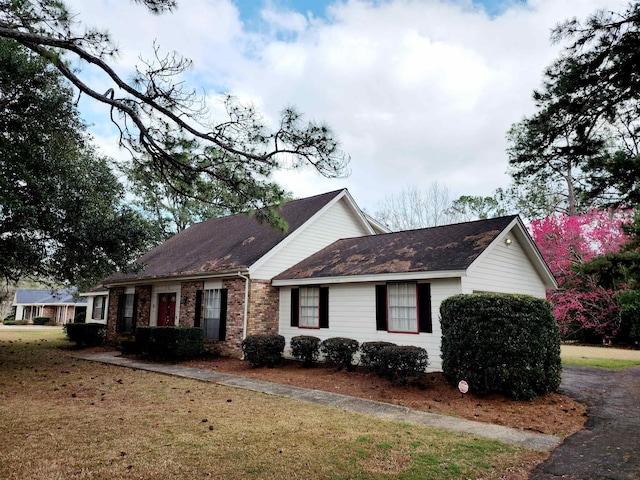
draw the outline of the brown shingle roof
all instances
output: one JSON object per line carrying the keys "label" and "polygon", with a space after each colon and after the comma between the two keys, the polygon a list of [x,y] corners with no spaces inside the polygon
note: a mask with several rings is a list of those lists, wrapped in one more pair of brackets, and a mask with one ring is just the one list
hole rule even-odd
{"label": "brown shingle roof", "polygon": [[307,198],[287,202],[278,210],[278,214],[287,222],[288,228],[286,232],[279,231],[266,224],[261,224],[252,216],[241,214],[209,220],[195,224],[174,236],[137,259],[136,263],[145,265],[141,271],[131,274],[116,273],[105,279],[103,283],[114,283],[146,279],[188,275],[248,268],[289,235],[297,229],[344,190],[340,190]]}
{"label": "brown shingle roof", "polygon": [[339,240],[278,275],[275,280],[397,273],[433,271],[465,270],[517,216],[506,216],[492,219],[385,234]]}

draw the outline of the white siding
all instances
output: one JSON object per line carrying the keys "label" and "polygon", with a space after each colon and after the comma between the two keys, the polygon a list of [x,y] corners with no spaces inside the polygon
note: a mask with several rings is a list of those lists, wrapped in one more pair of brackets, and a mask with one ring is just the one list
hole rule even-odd
{"label": "white siding", "polygon": [[506,237],[513,242],[508,246],[505,241],[500,241],[487,250],[468,271],[467,276],[462,278],[462,293],[484,292],[528,294],[545,299],[545,285],[515,235],[510,234]]}
{"label": "white siding", "polygon": [[430,361],[429,370],[441,370],[440,346],[441,332],[439,310],[440,304],[445,298],[461,292],[458,278],[431,281],[431,300],[433,333],[407,334],[397,334],[376,330],[375,283],[339,284],[329,286],[329,329],[307,329],[290,326],[291,287],[280,288],[279,333],[285,337],[287,343],[285,353],[290,353],[290,341],[293,336],[302,335],[311,335],[322,339],[341,336],[356,339],[361,343],[371,341],[387,341],[402,345],[414,345],[426,348]]}
{"label": "white siding", "polygon": [[268,280],[307,257],[332,243],[338,239],[361,236],[369,234],[349,206],[346,199],[342,198],[310,223],[292,234],[292,238],[284,241],[268,254],[268,259],[263,263],[259,263],[255,269],[251,268],[250,272],[251,278]]}

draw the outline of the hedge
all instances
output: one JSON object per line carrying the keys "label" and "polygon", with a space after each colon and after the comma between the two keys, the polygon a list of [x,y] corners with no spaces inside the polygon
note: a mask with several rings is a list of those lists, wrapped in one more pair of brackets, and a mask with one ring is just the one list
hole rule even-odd
{"label": "hedge", "polygon": [[313,336],[300,335],[292,337],[290,342],[292,351],[292,356],[298,360],[303,362],[303,367],[311,367],[318,359],[319,355],[320,339]]}
{"label": "hedge", "polygon": [[137,327],[135,335],[137,347],[133,349],[154,358],[165,360],[182,360],[196,357],[204,353],[204,330],[196,327]]}
{"label": "hedge", "polygon": [[363,366],[372,370],[379,370],[380,354],[383,349],[388,347],[397,346],[394,343],[382,341],[375,341],[371,342],[363,342],[360,346],[360,364]]}
{"label": "hedge", "polygon": [[34,325],[47,325],[54,326],[55,324],[50,317],[38,316],[37,316],[32,319]]}
{"label": "hedge", "polygon": [[262,335],[252,335],[245,338],[242,343],[242,349],[245,359],[251,363],[255,367],[265,366],[272,367],[280,364],[285,345],[285,338],[280,335],[272,335],[264,334]]}
{"label": "hedge", "polygon": [[471,295],[458,295],[445,299],[440,306],[442,335],[442,366],[444,375],[453,386],[461,380],[467,380],[471,392],[480,394],[499,393],[518,400],[530,400],[543,393],[557,390],[561,380],[560,336],[550,303],[543,299],[522,295],[492,294],[475,294]]}
{"label": "hedge", "polygon": [[333,337],[325,340],[321,343],[320,349],[324,356],[327,363],[334,366],[339,370],[345,368],[349,371],[354,370],[353,359],[355,354],[358,350],[359,346],[359,342],[353,339],[341,337]]}
{"label": "hedge", "polygon": [[106,325],[97,323],[69,323],[64,325],[64,330],[66,335],[69,340],[75,343],[80,347],[89,347],[102,345],[104,343],[106,335]]}
{"label": "hedge", "polygon": [[405,385],[422,380],[425,375],[426,369],[429,364],[427,351],[423,348],[415,346],[388,346],[380,350],[378,362],[378,370],[380,375],[395,383]]}

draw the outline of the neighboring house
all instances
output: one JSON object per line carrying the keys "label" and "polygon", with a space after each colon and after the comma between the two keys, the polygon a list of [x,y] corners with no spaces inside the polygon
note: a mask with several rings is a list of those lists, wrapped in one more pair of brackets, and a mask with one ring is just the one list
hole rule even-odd
{"label": "neighboring house", "polygon": [[75,298],[76,289],[67,289],[58,291],[41,289],[37,290],[18,289],[15,293],[13,305],[16,309],[15,320],[26,320],[30,322],[36,317],[48,317],[55,321],[59,325],[73,322],[75,314],[77,309],[86,308],[87,299]]}
{"label": "neighboring house", "polygon": [[518,216],[510,216],[486,220],[364,237],[339,240],[276,276],[272,283],[280,292],[279,333],[284,336],[289,344],[291,337],[298,335],[312,335],[323,339],[340,336],[364,341],[387,341],[402,345],[416,345],[427,349],[432,369],[441,370],[440,346],[441,336],[439,308],[444,299],[455,294],[484,292],[528,294],[545,299],[545,290],[557,287],[556,281]]}
{"label": "neighboring house", "polygon": [[[434,369],[440,369],[440,340],[439,305],[444,298],[459,293],[486,292],[520,293],[545,298],[545,290],[556,287],[555,280],[518,216],[513,216],[403,232],[391,233],[362,213],[345,189],[283,204],[278,213],[290,225],[286,232],[277,231],[247,215],[235,215],[195,224],[139,258],[140,271],[129,274],[118,273],[103,280],[109,296],[100,304],[107,313],[107,337],[113,341],[130,336],[140,325],[195,326],[202,327],[209,342],[215,342],[223,354],[241,355],[241,341],[248,335],[260,333],[283,334],[289,346],[291,337],[306,334],[324,338],[346,336],[362,342],[381,340],[422,346],[427,349]],[[106,292],[97,290],[88,294],[94,302]]]}
{"label": "neighboring house", "polygon": [[102,281],[109,293],[107,304],[107,338],[112,341],[130,336],[137,326],[198,326],[204,328],[206,338],[211,342],[217,342],[221,353],[240,355],[242,340],[249,334],[278,333],[279,292],[270,282],[273,277],[340,238],[370,235],[386,231],[362,213],[346,189],[284,203],[277,213],[288,223],[288,229],[283,232],[261,223],[253,216],[242,214],[210,220],[193,225],[142,256],[136,261],[142,269],[132,274],[117,273]]}
{"label": "neighboring house", "polygon": [[101,285],[96,287],[91,288],[88,292],[84,292],[79,295],[82,297],[86,297],[86,316],[84,320],[87,323],[100,323],[107,324],[107,315],[109,296],[109,289]]}

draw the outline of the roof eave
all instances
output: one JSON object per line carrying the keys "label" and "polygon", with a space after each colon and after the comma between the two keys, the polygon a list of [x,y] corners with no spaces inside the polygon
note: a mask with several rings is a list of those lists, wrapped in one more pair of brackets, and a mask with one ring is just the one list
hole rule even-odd
{"label": "roof eave", "polygon": [[126,286],[146,285],[156,283],[164,283],[202,280],[208,278],[225,278],[234,277],[241,273],[244,275],[250,274],[247,267],[241,267],[239,268],[215,272],[206,272],[198,274],[179,275],[157,276],[139,278],[127,280],[108,282],[103,283],[105,287],[110,288]]}
{"label": "roof eave", "polygon": [[444,271],[423,271],[392,273],[371,274],[321,277],[313,277],[298,279],[281,279],[272,281],[272,285],[277,287],[307,285],[328,284],[362,283],[398,281],[438,279],[451,278],[458,278],[466,276],[466,270],[446,270]]}

